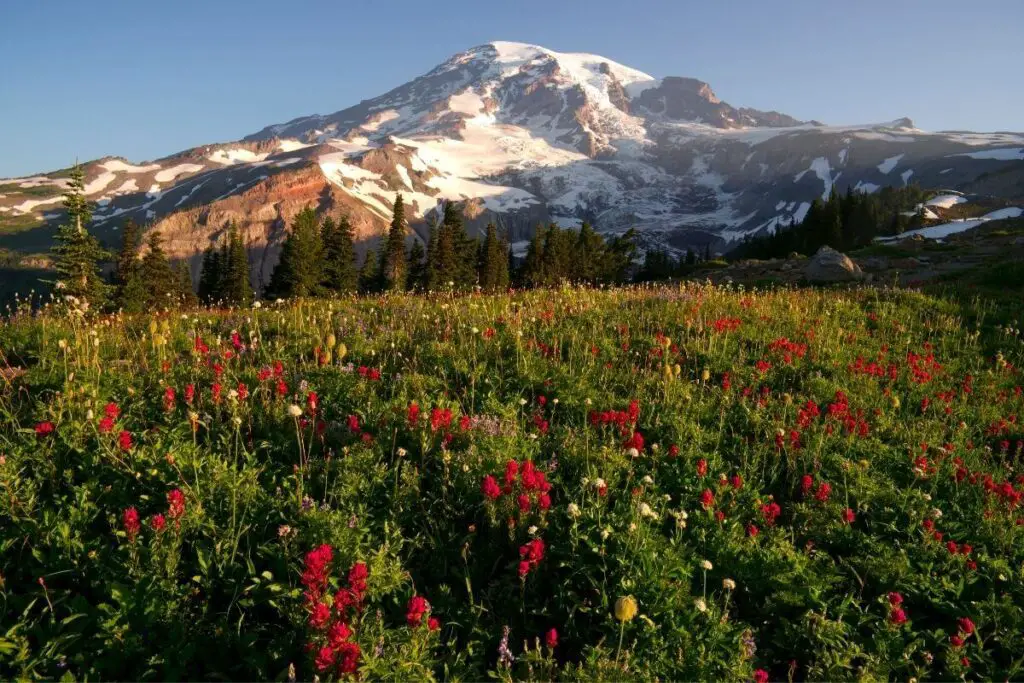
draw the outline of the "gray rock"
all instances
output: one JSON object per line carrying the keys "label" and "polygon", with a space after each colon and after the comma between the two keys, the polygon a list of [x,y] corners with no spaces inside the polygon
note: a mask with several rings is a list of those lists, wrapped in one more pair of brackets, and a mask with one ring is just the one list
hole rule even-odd
{"label": "gray rock", "polygon": [[827,246],[822,246],[806,266],[805,275],[808,281],[816,283],[833,283],[858,281],[863,279],[863,270],[847,256]]}

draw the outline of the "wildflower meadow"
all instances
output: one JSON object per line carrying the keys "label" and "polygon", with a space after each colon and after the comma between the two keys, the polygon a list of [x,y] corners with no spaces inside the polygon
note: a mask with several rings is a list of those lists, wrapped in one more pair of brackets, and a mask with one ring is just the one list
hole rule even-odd
{"label": "wildflower meadow", "polygon": [[689,680],[1020,679],[1024,662],[1024,475],[1017,466],[1024,453],[1024,349],[1017,325],[984,301],[956,301],[893,288],[750,290],[690,283],[613,289],[563,288],[490,295],[392,295],[257,303],[251,307],[121,315],[92,313],[67,302],[13,314],[0,327],[0,678],[310,680]]}

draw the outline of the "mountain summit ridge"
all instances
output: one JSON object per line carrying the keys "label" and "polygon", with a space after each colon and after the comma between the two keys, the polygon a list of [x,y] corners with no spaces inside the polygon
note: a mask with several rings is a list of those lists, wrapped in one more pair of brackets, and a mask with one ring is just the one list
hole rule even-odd
{"label": "mountain summit ridge", "polygon": [[[929,186],[956,187],[972,183],[980,174],[1018,163],[1024,152],[1024,135],[1015,133],[926,132],[906,118],[870,125],[830,126],[776,112],[733,106],[719,99],[709,83],[691,77],[654,76],[596,54],[559,52],[527,43],[492,41],[454,55],[427,72],[376,97],[326,115],[305,116],[269,126],[233,142],[201,146],[141,165],[110,157],[86,164],[87,195],[98,204],[92,228],[109,244],[117,243],[117,227],[129,217],[163,232],[169,255],[190,259],[195,274],[202,250],[220,238],[229,223],[235,223],[248,243],[256,285],[269,278],[290,218],[305,205],[351,215],[362,250],[376,244],[398,191],[407,201],[413,241],[426,238],[425,222],[443,200],[464,201],[471,230],[493,220],[522,248],[538,221],[575,225],[586,220],[610,235],[636,227],[643,246],[679,250],[713,243],[724,250],[730,241],[802,220],[812,201],[848,187],[867,192],[917,181]],[[0,247],[31,254],[45,251],[57,221],[66,171],[0,182]]]}

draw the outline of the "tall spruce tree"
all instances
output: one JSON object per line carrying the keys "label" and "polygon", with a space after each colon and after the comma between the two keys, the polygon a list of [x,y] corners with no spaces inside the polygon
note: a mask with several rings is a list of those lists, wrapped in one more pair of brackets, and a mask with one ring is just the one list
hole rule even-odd
{"label": "tall spruce tree", "polygon": [[320,229],[317,223],[315,212],[310,206],[297,213],[292,223],[292,231],[284,243],[279,261],[272,274],[268,290],[269,297],[299,297],[312,296],[318,293],[323,279],[323,248]]}
{"label": "tall spruce tree", "polygon": [[147,288],[146,306],[150,308],[161,308],[175,305],[177,301],[178,287],[178,280],[164,251],[162,237],[158,231],[151,231],[147,241],[147,250],[139,266],[138,275]]}
{"label": "tall spruce tree", "polygon": [[594,282],[600,279],[602,262],[604,258],[605,243],[603,238],[595,232],[588,222],[584,221],[576,237],[576,243],[573,250],[571,276],[573,280],[581,282]]}
{"label": "tall spruce tree", "polygon": [[404,214],[404,206],[402,194],[397,192],[393,208],[393,217],[383,244],[380,259],[380,266],[381,288],[385,291],[404,291],[406,284],[407,269],[405,247],[405,234],[406,230]]}
{"label": "tall spruce tree", "polygon": [[234,223],[229,226],[228,237],[221,248],[218,290],[219,297],[227,304],[241,306],[250,304],[254,297],[251,282],[247,252],[245,244]]}
{"label": "tall spruce tree", "polygon": [[68,190],[64,196],[63,203],[67,215],[66,222],[59,227],[52,250],[62,293],[87,300],[95,308],[101,307],[107,300],[108,288],[101,275],[100,262],[108,256],[88,229],[91,219],[91,206],[84,194],[84,171],[77,163],[70,172]]}
{"label": "tall spruce tree", "polygon": [[554,285],[565,279],[569,278],[573,255],[572,250],[572,231],[564,231],[556,224],[552,223],[548,226],[543,249],[543,283],[547,285]]}
{"label": "tall spruce tree", "polygon": [[547,227],[542,224],[538,224],[530,241],[527,250],[521,269],[522,284],[531,287],[541,286],[544,281],[544,247],[547,231]]}
{"label": "tall spruce tree", "polygon": [[220,297],[221,274],[221,252],[211,244],[204,251],[202,260],[198,290],[199,299],[204,303],[210,304]]}
{"label": "tall spruce tree", "polygon": [[407,289],[414,291],[425,288],[427,270],[426,253],[422,244],[419,240],[414,240],[408,256],[407,275]]}
{"label": "tall spruce tree", "polygon": [[190,308],[198,305],[198,298],[195,292],[191,275],[187,259],[181,259],[173,267],[176,283],[176,295],[178,300],[181,305]]}
{"label": "tall spruce tree", "polygon": [[136,222],[130,218],[122,225],[122,244],[116,260],[114,275],[114,284],[120,289],[127,281],[130,274],[138,265],[138,250],[141,245],[141,232]]}
{"label": "tall spruce tree", "polygon": [[116,260],[113,280],[115,287],[115,302],[117,307],[127,312],[141,312],[145,304],[146,293],[144,284],[138,276],[139,266],[138,251],[141,241],[141,232],[134,220],[128,219],[122,227],[122,245]]}
{"label": "tall spruce tree", "polygon": [[352,227],[347,216],[342,216],[336,223],[329,217],[325,219],[321,227],[321,239],[324,251],[323,260],[323,285],[326,289],[340,293],[355,292],[358,288],[358,276]]}
{"label": "tall spruce tree", "polygon": [[458,261],[459,257],[457,231],[464,230],[461,213],[454,202],[446,202],[443,211],[443,218],[439,227],[432,231],[432,240],[429,248],[428,277],[428,290],[438,290],[459,286],[458,279],[460,265]]}
{"label": "tall spruce tree", "polygon": [[504,239],[499,235],[496,226],[492,223],[488,223],[486,230],[485,238],[480,248],[478,281],[481,288],[488,292],[496,292],[507,288],[509,283],[508,260],[508,246]]}
{"label": "tall spruce tree", "polygon": [[376,253],[373,249],[369,249],[366,253],[358,274],[359,290],[363,293],[373,293],[379,291],[379,287],[380,281],[378,271],[378,258]]}

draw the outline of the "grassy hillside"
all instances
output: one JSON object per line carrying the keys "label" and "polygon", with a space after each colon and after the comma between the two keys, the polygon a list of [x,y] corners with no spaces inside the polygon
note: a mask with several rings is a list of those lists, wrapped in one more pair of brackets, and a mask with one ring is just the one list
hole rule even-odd
{"label": "grassy hillside", "polygon": [[0,396],[0,677],[213,679],[320,678],[704,680],[1020,678],[1024,640],[1024,520],[1020,511],[1024,346],[1002,311],[984,298],[945,298],[894,289],[750,291],[687,285],[641,289],[549,290],[490,297],[387,297],[291,303],[251,310],[92,318],[61,309],[10,320],[0,328],[4,391]]}

